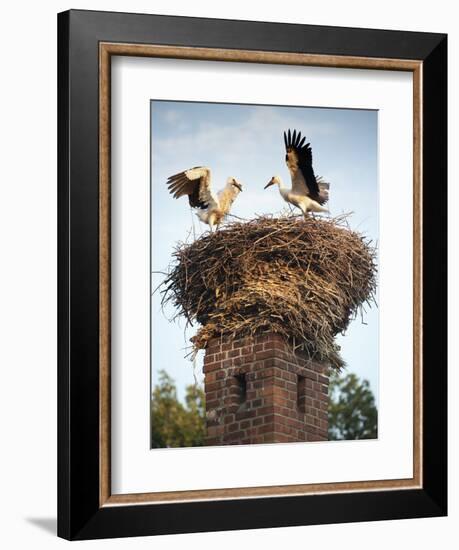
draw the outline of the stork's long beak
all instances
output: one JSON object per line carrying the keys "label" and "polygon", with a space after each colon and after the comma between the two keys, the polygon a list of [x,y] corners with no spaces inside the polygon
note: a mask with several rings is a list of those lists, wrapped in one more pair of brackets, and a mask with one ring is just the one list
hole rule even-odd
{"label": "stork's long beak", "polygon": [[270,180],[266,186],[263,188],[266,189],[275,183],[271,180]]}
{"label": "stork's long beak", "polygon": [[242,186],[239,182],[234,182],[233,185],[236,186],[239,190],[241,192],[243,191]]}

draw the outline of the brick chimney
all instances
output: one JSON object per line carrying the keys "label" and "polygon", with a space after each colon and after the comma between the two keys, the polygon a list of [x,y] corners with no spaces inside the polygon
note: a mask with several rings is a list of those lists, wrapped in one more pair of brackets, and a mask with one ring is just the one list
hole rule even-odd
{"label": "brick chimney", "polygon": [[293,352],[291,347],[279,334],[267,333],[260,336],[245,338],[231,341],[225,338],[215,338],[209,342],[204,361],[205,385],[207,420],[207,445],[219,445],[265,443],[309,441],[322,441],[328,439],[328,364],[309,360],[302,351]]}

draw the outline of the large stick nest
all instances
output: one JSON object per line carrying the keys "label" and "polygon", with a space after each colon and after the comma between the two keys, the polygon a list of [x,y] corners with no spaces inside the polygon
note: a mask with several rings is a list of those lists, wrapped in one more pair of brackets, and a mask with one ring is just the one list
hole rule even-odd
{"label": "large stick nest", "polygon": [[163,285],[163,303],[171,302],[177,309],[177,315],[183,315],[192,325],[196,320],[201,326],[192,341],[195,350],[205,348],[210,339],[223,335],[234,338],[270,331],[283,335],[296,347],[300,346],[313,358],[329,362],[332,367],[339,369],[344,365],[333,337],[342,333],[366,303],[374,301],[376,285],[376,250],[368,240],[348,228],[345,217],[330,219],[285,217],[260,217],[248,222],[231,223],[213,233],[207,233],[190,244],[180,243],[174,251],[172,265]]}

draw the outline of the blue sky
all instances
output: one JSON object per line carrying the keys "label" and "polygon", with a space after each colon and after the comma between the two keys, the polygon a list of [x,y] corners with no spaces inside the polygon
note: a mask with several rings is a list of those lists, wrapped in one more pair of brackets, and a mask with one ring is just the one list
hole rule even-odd
{"label": "blue sky", "polygon": [[[178,241],[190,240],[208,230],[191,211],[186,198],[175,200],[168,193],[166,184],[167,176],[201,164],[211,168],[213,185],[216,191],[223,187],[228,176],[234,176],[244,183],[244,191],[233,205],[232,213],[247,220],[258,214],[282,212],[286,207],[275,186],[263,191],[264,186],[273,175],[280,175],[286,184],[290,184],[290,177],[284,161],[283,131],[289,128],[301,131],[311,143],[315,173],[331,183],[329,208],[332,216],[353,212],[347,222],[353,228],[378,243],[378,218],[377,111],[361,110],[241,105],[206,103],[151,101],[152,157],[152,271],[167,271],[172,252]],[[186,330],[184,320],[168,321],[174,314],[174,309],[161,310],[159,292],[152,296],[152,382],[154,386],[159,369],[164,369],[177,381],[179,396],[183,398],[185,385],[202,380],[202,354],[198,355],[194,364],[184,357],[189,350],[189,340],[196,328]],[[338,337],[342,355],[348,366],[347,370],[369,380],[376,399],[378,390],[378,309],[374,306],[364,314],[364,325],[359,317],[351,323],[345,335]],[[162,274],[152,273],[152,289],[156,288],[163,278]]]}

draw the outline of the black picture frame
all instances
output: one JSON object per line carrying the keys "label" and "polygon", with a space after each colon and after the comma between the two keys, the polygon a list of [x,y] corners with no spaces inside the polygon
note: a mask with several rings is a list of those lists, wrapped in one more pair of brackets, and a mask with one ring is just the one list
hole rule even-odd
{"label": "black picture frame", "polygon": [[[447,513],[447,213],[447,36],[442,34],[346,28],[72,10],[58,14],[58,535],[71,540],[286,526],[441,516]],[[423,204],[422,242],[423,316],[422,356],[423,402],[422,433],[422,488],[329,494],[100,507],[99,293],[99,42],[105,42],[167,45],[399,59],[422,61],[423,177],[424,186],[435,185],[435,210],[427,200]]]}

